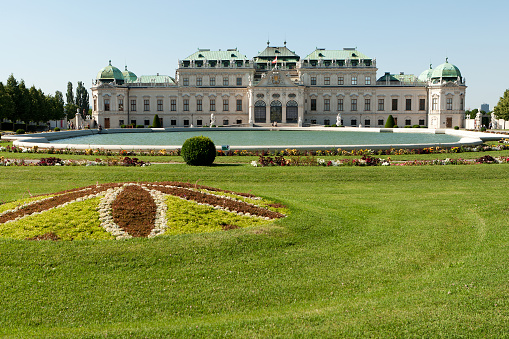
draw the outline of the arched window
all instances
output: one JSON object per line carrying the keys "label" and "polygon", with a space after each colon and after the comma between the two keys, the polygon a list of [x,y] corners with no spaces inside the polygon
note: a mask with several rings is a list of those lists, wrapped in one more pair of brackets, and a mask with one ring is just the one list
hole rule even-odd
{"label": "arched window", "polygon": [[255,123],[266,123],[266,104],[263,100],[259,100],[255,102],[255,107],[254,111],[255,119]]}
{"label": "arched window", "polygon": [[271,102],[270,113],[270,118],[271,122],[282,122],[282,103],[278,100],[274,100]]}
{"label": "arched window", "polygon": [[291,123],[297,122],[298,118],[298,104],[295,100],[291,100],[287,102],[286,107],[286,122]]}

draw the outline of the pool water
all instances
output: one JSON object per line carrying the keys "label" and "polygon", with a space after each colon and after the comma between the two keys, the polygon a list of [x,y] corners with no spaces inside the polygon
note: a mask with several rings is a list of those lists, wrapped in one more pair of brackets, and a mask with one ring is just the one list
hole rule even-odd
{"label": "pool water", "polygon": [[250,146],[254,145],[267,146],[276,145],[280,146],[319,145],[393,145],[435,143],[450,143],[459,141],[460,137],[443,134],[413,133],[389,133],[342,131],[234,131],[209,131],[201,129],[195,130],[170,132],[124,133],[100,134],[50,141],[54,143],[101,145],[155,145],[159,146],[174,145],[181,145],[190,137],[203,135],[211,138],[216,145]]}

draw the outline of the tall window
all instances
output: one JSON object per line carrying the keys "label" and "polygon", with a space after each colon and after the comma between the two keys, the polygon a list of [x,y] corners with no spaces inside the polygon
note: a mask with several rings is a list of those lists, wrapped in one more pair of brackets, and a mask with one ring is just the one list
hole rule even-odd
{"label": "tall window", "polygon": [[237,99],[236,102],[236,111],[242,111],[242,101],[241,99]]}
{"label": "tall window", "polygon": [[384,111],[384,99],[378,99],[378,111]]}
{"label": "tall window", "polygon": [[344,77],[338,77],[338,85],[344,85]]}
{"label": "tall window", "polygon": [[94,111],[97,111],[97,100],[98,99],[94,98]]}
{"label": "tall window", "polygon": [[316,77],[311,77],[311,85],[316,85]]}
{"label": "tall window", "polygon": [[210,82],[210,86],[215,86],[216,84],[216,78],[214,77],[210,77],[209,82]]}
{"label": "tall window", "polygon": [[365,111],[369,111],[371,110],[370,105],[370,99],[365,99],[365,103],[364,108]]}
{"label": "tall window", "polygon": [[150,104],[148,99],[144,99],[144,111],[150,111]]}
{"label": "tall window", "polygon": [[131,111],[133,111],[133,112],[137,110],[137,104],[135,99],[131,100]]}
{"label": "tall window", "polygon": [[419,99],[419,110],[425,110],[425,99]]}
{"label": "tall window", "polygon": [[344,102],[342,101],[345,99],[338,99],[337,106],[337,110],[339,111],[343,111],[344,109],[344,105],[343,107]]}
{"label": "tall window", "polygon": [[184,99],[183,102],[183,111],[189,111],[189,99]]}
{"label": "tall window", "polygon": [[242,86],[242,79],[241,77],[237,77],[236,80],[236,85],[238,86]]}
{"label": "tall window", "polygon": [[317,106],[316,103],[316,99],[311,99],[311,111],[316,111]]}
{"label": "tall window", "polygon": [[196,86],[202,86],[202,78],[200,77],[199,76],[196,80]]}
{"label": "tall window", "polygon": [[223,111],[229,111],[229,99],[223,99]]}
{"label": "tall window", "polygon": [[436,97],[435,96],[432,100],[432,110],[438,110],[438,98]]}
{"label": "tall window", "polygon": [[464,110],[464,99],[462,96],[460,99],[460,110]]}
{"label": "tall window", "polygon": [[324,77],[324,85],[330,85],[330,77]]}
{"label": "tall window", "polygon": [[196,101],[197,107],[197,111],[202,111],[202,99],[197,99],[197,103]]}
{"label": "tall window", "polygon": [[210,111],[216,111],[216,106],[215,99],[210,99]]}
{"label": "tall window", "polygon": [[119,98],[118,101],[118,109],[119,111],[123,111],[123,99]]}
{"label": "tall window", "polygon": [[189,78],[183,78],[183,86],[189,86]]}
{"label": "tall window", "polygon": [[104,102],[104,111],[110,111],[110,101],[109,99],[105,99]]}
{"label": "tall window", "polygon": [[452,98],[447,98],[446,101],[446,109],[448,110],[452,110],[453,100]]}
{"label": "tall window", "polygon": [[170,110],[172,111],[176,111],[176,99],[171,99],[170,102]]}
{"label": "tall window", "polygon": [[351,102],[351,110],[353,111],[357,111],[357,99],[352,99]]}
{"label": "tall window", "polygon": [[410,107],[412,106],[411,104],[412,100],[410,99],[406,99],[405,109],[408,111],[409,111],[413,108]]}
{"label": "tall window", "polygon": [[393,111],[397,111],[398,109],[398,99],[392,99],[392,109]]}
{"label": "tall window", "polygon": [[367,76],[366,78],[365,76],[365,85],[371,85],[371,77]]}
{"label": "tall window", "polygon": [[157,111],[163,111],[163,101],[162,99],[158,99],[157,102]]}
{"label": "tall window", "polygon": [[405,126],[411,126],[411,119],[406,119],[405,122]]}
{"label": "tall window", "polygon": [[351,84],[353,85],[357,85],[357,78],[356,76],[352,76],[351,80]]}
{"label": "tall window", "polygon": [[330,99],[324,99],[324,111],[330,111]]}
{"label": "tall window", "polygon": [[227,77],[223,77],[223,86],[229,86],[229,78]]}

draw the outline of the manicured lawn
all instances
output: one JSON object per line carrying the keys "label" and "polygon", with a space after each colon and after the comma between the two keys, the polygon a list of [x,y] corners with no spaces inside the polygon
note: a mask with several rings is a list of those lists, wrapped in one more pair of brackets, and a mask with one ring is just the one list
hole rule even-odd
{"label": "manicured lawn", "polygon": [[430,166],[414,167],[278,167],[255,168],[248,165],[220,164],[206,169],[175,164],[135,168],[113,167],[0,167],[0,200],[10,201],[34,194],[49,193],[99,182],[128,181],[185,181],[264,196],[287,205],[291,211],[290,216],[267,226],[195,235],[184,235],[122,241],[28,241],[0,240],[0,335],[16,337],[120,337],[205,337],[497,337],[507,336],[509,318],[507,259],[509,251],[509,165]]}

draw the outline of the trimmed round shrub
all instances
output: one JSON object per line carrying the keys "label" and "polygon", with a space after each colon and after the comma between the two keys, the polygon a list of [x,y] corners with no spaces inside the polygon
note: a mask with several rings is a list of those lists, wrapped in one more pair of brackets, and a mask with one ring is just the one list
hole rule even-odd
{"label": "trimmed round shrub", "polygon": [[55,131],[60,131],[60,128],[59,127],[55,127],[54,130]]}
{"label": "trimmed round shrub", "polygon": [[163,127],[161,126],[160,117],[159,119],[158,115],[157,113],[154,117],[152,125],[152,127],[157,128],[159,128]]}
{"label": "trimmed round shrub", "polygon": [[25,130],[23,129],[18,129],[17,131],[16,129],[16,134],[25,134]]}
{"label": "trimmed round shrub", "polygon": [[455,131],[456,130],[459,130],[459,126],[454,126]]}
{"label": "trimmed round shrub", "polygon": [[181,150],[181,154],[184,160],[188,165],[197,166],[209,166],[213,163],[216,156],[216,150],[215,145],[211,139],[207,137],[201,136],[198,136],[187,139],[184,143]]}

